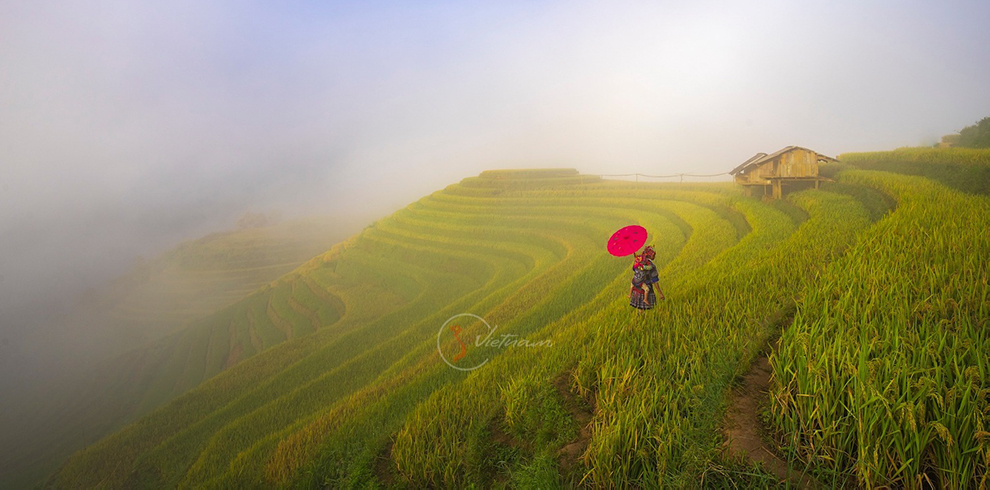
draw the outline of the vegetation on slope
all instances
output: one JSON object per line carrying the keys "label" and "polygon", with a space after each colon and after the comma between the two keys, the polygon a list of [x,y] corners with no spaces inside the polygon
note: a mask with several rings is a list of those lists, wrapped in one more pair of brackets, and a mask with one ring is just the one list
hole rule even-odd
{"label": "vegetation on slope", "polygon": [[[477,311],[511,333],[540,328],[601,293],[600,284],[624,274],[625,262],[600,258],[601,236],[634,217],[647,218],[664,239],[662,256],[672,257],[684,223],[676,217],[678,212],[701,213],[719,222],[718,213],[702,205],[672,200],[658,212],[648,209],[649,200],[623,198],[626,188],[601,183],[562,187],[565,193],[573,190],[585,196],[553,196],[551,191],[517,191],[517,200],[471,198],[447,191],[435,194],[365,231],[346,245],[332,263],[314,263],[300,269],[296,281],[325,273],[326,268],[359,270],[377,286],[395,283],[397,275],[410,274],[428,288],[417,303],[400,307],[401,315],[382,315],[380,301],[370,302],[378,317],[367,316],[359,332],[337,338],[322,331],[295,339],[235,367],[147,418],[156,422],[136,424],[76,457],[59,476],[64,477],[76,470],[99,475],[101,464],[116,476],[107,481],[177,482],[192,485],[267,469],[268,464],[234,464],[233,458],[274,462],[280,442],[307,434],[306,426],[317,424],[325,412],[356,406],[391,414],[392,431],[401,423],[404,412],[356,402],[371,393],[383,393],[371,381],[405,379],[425,362],[432,371],[416,385],[423,388],[411,401],[432,393],[431,383],[455,382],[464,375],[438,362],[435,344],[436,330],[448,316],[465,311]],[[215,392],[222,379],[243,387],[238,380],[253,364],[291,366],[232,399]],[[723,232],[734,240],[737,231],[727,221],[720,221]],[[154,427],[166,420],[176,420],[175,431]],[[386,258],[403,257],[402,265],[389,267]],[[121,458],[120,446],[138,449]],[[430,273],[447,273],[448,277],[428,277]],[[77,474],[65,481],[86,481]],[[360,311],[348,305],[348,315]],[[360,295],[354,301],[369,299],[369,295]],[[589,193],[600,192],[598,200]]]}
{"label": "vegetation on slope", "polygon": [[[746,198],[732,185],[671,185],[601,181],[568,171],[488,172],[422,199],[298,269],[229,312],[231,325],[246,322],[250,338],[272,337],[270,347],[220,373],[165,406],[71,458],[50,483],[61,486],[412,486],[508,485],[513,486],[670,486],[734,484],[771,485],[773,478],[724,457],[719,426],[729,386],[780,331],[796,304],[798,320],[786,330],[774,365],[781,380],[794,376],[787,357],[803,349],[829,365],[845,365],[843,350],[828,348],[830,338],[853,350],[860,322],[884,326],[875,309],[877,296],[862,290],[855,309],[819,308],[837,292],[846,299],[850,264],[866,269],[870,251],[897,243],[915,220],[931,220],[948,209],[924,207],[925,196],[954,200],[960,195],[924,180],[879,173],[846,173],[834,184],[790,195],[785,205]],[[920,466],[928,477],[951,483],[941,472],[962,470],[961,486],[985,476],[985,447],[976,418],[954,427],[940,417],[952,407],[980,410],[984,364],[971,362],[984,330],[973,328],[955,358],[923,361],[917,368],[930,374],[937,363],[950,387],[923,409],[934,416],[960,451]],[[922,227],[924,239],[907,242],[910,250],[927,255],[942,285],[984,280],[964,297],[950,291],[939,308],[911,288],[921,270],[893,268],[883,285],[916,299],[909,314],[954,315],[963,310],[972,320],[988,316],[974,304],[987,298],[985,268],[969,279],[960,272],[971,260],[937,262],[962,242],[948,237],[949,227]],[[667,301],[647,313],[628,308],[629,261],[602,253],[604,241],[615,228],[632,223],[646,225],[656,242]],[[815,466],[821,475],[852,475],[865,485],[917,481],[898,478],[907,472],[869,459],[874,454],[837,447],[850,459],[809,458],[809,439],[788,440],[792,458]],[[456,353],[456,342],[441,329],[447,319],[464,312],[479,314],[499,331],[536,347],[470,348],[458,363],[481,366],[469,372],[451,368],[438,353]],[[779,430],[818,416],[822,408],[806,404],[794,381],[782,381],[773,402],[801,401],[775,408]],[[902,433],[870,429],[857,433],[856,448],[878,448]],[[819,319],[843,331],[816,332],[810,348],[799,342],[800,332]],[[935,354],[950,341],[945,329],[924,337]],[[899,352],[903,345],[880,337],[870,349]],[[463,323],[464,339],[487,333],[484,324]],[[969,209],[987,218],[984,198],[968,198]],[[868,363],[845,368],[859,377],[876,365]],[[335,298],[343,308],[321,313],[326,298]],[[856,417],[880,402],[866,396]],[[956,324],[941,322],[927,327],[927,333]],[[816,434],[817,427],[797,426],[800,434]]]}
{"label": "vegetation on slope", "polygon": [[[675,261],[668,264],[661,275],[670,301],[644,316],[629,310],[624,297],[615,298],[629,278],[619,275],[591,307],[540,332],[564,347],[535,359],[523,351],[511,351],[493,361],[490,369],[471,374],[465,383],[440,390],[416,410],[396,437],[393,453],[400,472],[418,484],[453,485],[480,483],[492,470],[484,470],[485,459],[470,455],[484,454],[493,425],[523,442],[531,434],[551,434],[527,451],[520,450],[508,475],[517,483],[570,484],[589,480],[597,485],[687,485],[718,458],[717,417],[727,385],[775,330],[763,321],[794,293],[784,285],[798,282],[801,266],[811,270],[851,239],[854,231],[867,223],[863,210],[849,198],[818,192],[797,201],[813,215],[797,234],[792,219],[772,208],[744,198],[734,204],[749,218],[754,231],[736,244],[729,228],[719,234],[717,225],[695,218],[696,231]],[[557,456],[573,436],[548,407],[565,403],[553,390],[552,381],[562,375],[570,389],[595,409],[587,448],[581,456],[587,467],[577,474],[558,475]],[[791,254],[794,263],[776,264],[766,258]],[[819,234],[834,237],[818,247]],[[519,442],[488,451],[508,451]]]}
{"label": "vegetation on slope", "polygon": [[990,362],[986,353],[990,352],[990,261],[990,200],[956,192],[921,178],[871,172],[853,171],[841,174],[841,182],[875,188],[898,199],[898,211],[866,232],[848,254],[824,270],[806,290],[792,325],[781,338],[779,352],[770,358],[774,373],[771,395],[772,420],[795,458],[818,469],[826,480],[840,485],[851,476],[866,487],[890,486],[960,488],[986,485],[990,460]]}
{"label": "vegetation on slope", "polygon": [[990,148],[990,117],[984,117],[975,124],[963,128],[959,133],[959,137],[958,146],[970,148]]}
{"label": "vegetation on slope", "polygon": [[[0,456],[0,486],[26,486],[45,477],[59,462],[73,452],[224,369],[285,338],[280,331],[266,327],[268,296],[258,295],[248,303],[265,318],[238,315],[244,308],[227,308],[347,237],[358,226],[343,219],[315,217],[280,222],[274,225],[218,233],[183,243],[155,258],[136,264],[128,274],[86,295],[79,302],[80,306],[63,321],[71,326],[50,342],[57,348],[61,342],[69,351],[66,356],[84,355],[104,360],[96,373],[77,369],[65,383],[37,387],[39,403],[25,395],[20,402],[21,413],[9,413],[2,436],[5,443]],[[272,313],[284,330],[286,317],[297,335],[308,321],[310,330],[334,322],[342,308],[329,293],[318,299],[309,287],[300,284],[273,290]]]}
{"label": "vegetation on slope", "polygon": [[838,156],[841,162],[861,169],[886,171],[927,177],[959,190],[971,193],[990,195],[990,149],[956,148],[902,148],[891,151],[854,153],[845,153]]}

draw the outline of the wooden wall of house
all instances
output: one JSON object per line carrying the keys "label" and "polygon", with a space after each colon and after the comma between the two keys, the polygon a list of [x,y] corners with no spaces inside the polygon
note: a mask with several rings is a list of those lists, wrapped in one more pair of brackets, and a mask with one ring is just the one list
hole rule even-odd
{"label": "wooden wall of house", "polygon": [[796,148],[778,157],[780,161],[779,166],[779,177],[817,177],[818,174],[817,153],[808,151],[800,148]]}
{"label": "wooden wall of house", "polygon": [[748,169],[745,173],[736,174],[735,181],[740,184],[764,184],[768,183],[768,178],[776,176],[775,166],[779,160],[775,159],[774,160],[766,162],[755,168]]}
{"label": "wooden wall of house", "polygon": [[744,173],[740,172],[734,176],[734,181],[738,184],[745,185],[755,183],[759,179],[755,179],[757,173],[753,172],[748,172]]}

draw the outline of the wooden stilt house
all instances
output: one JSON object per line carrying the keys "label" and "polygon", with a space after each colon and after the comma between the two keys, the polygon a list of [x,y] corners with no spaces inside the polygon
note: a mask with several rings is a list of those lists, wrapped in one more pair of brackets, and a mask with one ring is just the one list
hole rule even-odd
{"label": "wooden stilt house", "polygon": [[735,182],[748,188],[751,195],[777,199],[781,198],[785,189],[794,190],[811,187],[818,188],[820,181],[829,180],[819,176],[819,164],[837,160],[805,148],[794,146],[789,146],[771,154],[759,153],[744,162],[729,173],[734,176]]}

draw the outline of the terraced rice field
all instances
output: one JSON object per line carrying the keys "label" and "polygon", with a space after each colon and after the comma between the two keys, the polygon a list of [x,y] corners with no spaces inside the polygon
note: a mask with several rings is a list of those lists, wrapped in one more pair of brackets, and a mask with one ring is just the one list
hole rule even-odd
{"label": "terraced rice field", "polygon": [[820,469],[824,479],[837,485],[852,477],[871,486],[891,486],[959,488],[986,487],[990,462],[990,362],[990,286],[988,280],[990,249],[990,201],[983,197],[964,195],[919,178],[861,171],[844,173],[848,182],[876,187],[898,198],[898,211],[867,231],[846,255],[821,272],[814,287],[808,287],[798,307],[793,326],[784,332],[779,353],[771,358],[775,376],[771,389],[771,420],[782,435],[781,440],[796,459]]}
{"label": "terraced rice field", "polygon": [[887,171],[922,176],[944,184],[950,187],[966,192],[986,195],[990,194],[990,152],[986,149],[960,148],[900,148],[894,151],[847,153],[839,156],[840,160],[859,169]]}
{"label": "terraced rice field", "polygon": [[291,271],[310,258],[347,237],[355,227],[338,219],[315,217],[290,221],[271,226],[218,233],[184,243],[155,258],[134,266],[128,274],[84,299],[83,307],[72,313],[69,321],[97,325],[119,348],[134,347],[174,332],[191,321],[205,317],[245,297],[257,289]]}
{"label": "terraced rice field", "polygon": [[[968,487],[985,481],[990,453],[984,422],[988,409],[987,263],[987,198],[966,195],[918,177],[859,171],[839,173],[838,183],[790,195],[785,202],[766,203],[745,197],[731,184],[644,184],[604,181],[570,171],[489,171],[419,200],[216,315],[207,323],[186,330],[183,355],[164,355],[139,375],[157,385],[136,398],[150,406],[173,400],[122,430],[75,454],[48,483],[58,486],[154,487],[353,486],[665,486],[774,485],[775,477],[723,453],[721,423],[731,385],[777,340],[769,419],[793,465],[807,465],[821,481],[854,481],[865,486],[935,483]],[[634,311],[627,304],[631,262],[604,254],[604,243],[613,230],[636,223],[650,230],[667,300],[649,312]],[[461,313],[477,314],[488,323],[458,319],[459,338],[444,323]],[[961,207],[978,218],[970,222],[946,220],[943,215]],[[515,343],[477,345],[492,330]]]}

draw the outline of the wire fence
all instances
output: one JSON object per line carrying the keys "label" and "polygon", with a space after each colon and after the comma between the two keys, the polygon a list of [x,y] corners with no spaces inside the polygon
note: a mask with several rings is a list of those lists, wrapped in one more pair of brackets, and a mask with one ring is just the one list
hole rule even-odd
{"label": "wire fence", "polygon": [[703,174],[681,173],[666,175],[653,175],[636,173],[626,174],[600,174],[599,177],[604,178],[634,178],[637,183],[641,178],[648,179],[664,179],[677,178],[681,182],[683,182],[685,177],[692,178],[711,178],[729,175],[729,172],[722,172],[724,173],[710,174]]}

